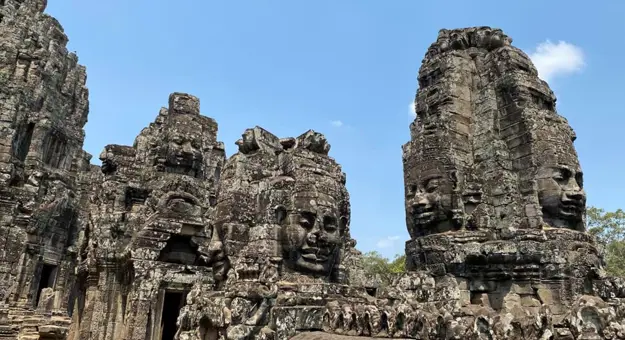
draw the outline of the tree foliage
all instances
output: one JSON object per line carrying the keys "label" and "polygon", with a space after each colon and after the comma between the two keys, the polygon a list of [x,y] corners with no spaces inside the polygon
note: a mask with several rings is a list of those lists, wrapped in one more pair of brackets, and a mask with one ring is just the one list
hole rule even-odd
{"label": "tree foliage", "polygon": [[613,212],[607,212],[603,209],[592,207],[587,208],[587,221],[588,231],[597,237],[598,241],[604,246],[605,250],[606,271],[611,275],[625,277],[625,211],[619,209]]}
{"label": "tree foliage", "polygon": [[379,253],[375,251],[364,253],[363,260],[364,268],[367,273],[368,274],[379,278],[381,284],[386,285],[391,283],[396,274],[405,272],[405,255],[396,255],[394,259],[391,260],[383,256]]}

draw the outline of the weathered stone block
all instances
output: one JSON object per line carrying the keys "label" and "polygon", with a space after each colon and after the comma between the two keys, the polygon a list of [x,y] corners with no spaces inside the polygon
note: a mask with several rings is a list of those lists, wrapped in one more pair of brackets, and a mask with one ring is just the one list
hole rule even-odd
{"label": "weathered stone block", "polygon": [[198,98],[194,96],[183,93],[172,93],[169,98],[169,104],[168,113],[172,115],[177,114],[183,114],[200,115],[200,102]]}

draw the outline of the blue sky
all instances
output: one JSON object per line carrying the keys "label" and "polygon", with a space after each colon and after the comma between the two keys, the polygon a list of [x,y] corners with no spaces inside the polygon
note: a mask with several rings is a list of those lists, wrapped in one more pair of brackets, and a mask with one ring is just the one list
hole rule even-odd
{"label": "blue sky", "polygon": [[514,39],[514,44],[534,57],[542,77],[548,79],[558,98],[557,108],[577,132],[576,146],[581,159],[590,204],[610,210],[625,208],[624,143],[625,114],[621,100],[625,95],[622,36],[625,31],[625,1],[465,1],[369,0],[317,0],[313,1],[269,0],[224,1],[204,0],[49,0],[47,12],[59,19],[70,39],[69,49],[77,52],[81,63],[87,67],[90,96],[90,111],[85,148],[96,159],[105,144],[131,144],[139,131],[154,119],[172,91],[187,92],[200,97],[202,114],[215,118],[219,124],[219,139],[225,142],[228,155],[237,151],[234,143],[245,129],[259,124],[280,137],[296,136],[311,128],[326,135],[332,146],[330,154],[342,165],[347,176],[352,205],[352,232],[361,251],[377,250],[389,257],[402,252],[407,235],[404,216],[401,145],[409,140],[410,105],[417,87],[416,74],[428,46],[435,40],[439,29],[486,25],[501,28]]}

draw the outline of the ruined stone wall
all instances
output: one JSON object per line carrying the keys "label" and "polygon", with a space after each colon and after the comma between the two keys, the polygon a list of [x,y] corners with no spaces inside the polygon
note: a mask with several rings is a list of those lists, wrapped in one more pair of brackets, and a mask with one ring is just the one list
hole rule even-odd
{"label": "ruined stone wall", "polygon": [[[555,111],[555,97],[546,83],[538,78],[535,67],[524,53],[510,44],[511,40],[500,31],[487,28],[472,28],[460,30],[442,30],[437,41],[430,47],[419,73],[419,90],[416,98],[417,118],[412,126],[412,140],[404,146],[407,222],[413,241],[408,247],[411,253],[420,247],[416,243],[453,238],[452,243],[472,241],[484,242],[495,239],[516,239],[522,241],[538,237],[545,232],[555,238],[575,235],[561,230],[584,231],[585,196],[582,175],[573,144],[574,136],[565,119]],[[450,262],[431,253],[425,265],[418,249],[409,263],[413,268],[428,268],[444,273],[466,260],[463,254]],[[599,259],[588,238],[587,252],[599,266]],[[547,227],[562,229],[557,231],[542,231]],[[441,236],[445,231],[453,234]],[[533,275],[527,272],[519,275]]]}
{"label": "ruined stone wall", "polygon": [[525,53],[510,44],[512,40],[499,30],[487,26],[452,30],[441,30],[437,40],[428,50],[419,73],[419,89],[415,100],[417,117],[411,126],[411,141],[404,145],[404,161],[407,225],[412,239],[406,243],[407,266],[409,270],[426,270],[438,278],[451,275],[455,278],[458,306],[470,310],[485,308],[506,313],[517,310],[535,314],[547,307],[554,328],[565,333],[570,331],[564,323],[571,306],[585,295],[598,295],[595,284],[604,282],[601,255],[594,239],[585,232],[585,196],[581,169],[573,143],[575,135],[565,119],[556,112],[555,97],[547,84],[538,77],[536,69]]}
{"label": "ruined stone wall", "polygon": [[74,302],[74,325],[69,339],[120,339],[166,338],[176,332],[176,315],[167,320],[169,308],[178,312],[193,284],[212,284],[212,257],[211,242],[213,230],[212,212],[217,202],[221,169],[225,160],[224,144],[216,140],[217,126],[215,121],[200,114],[199,98],[180,93],[172,93],[169,98],[168,108],[162,108],[155,121],[141,131],[133,146],[107,145],[100,156],[102,166],[93,168],[83,174],[82,181],[86,186],[89,197],[82,219],[85,234],[81,247],[77,295],[81,297]]}
{"label": "ruined stone wall", "polygon": [[[411,126],[411,140],[403,146],[407,226],[411,239],[406,244],[408,273],[398,275],[393,285],[377,289],[331,284],[313,287],[305,285],[279,286],[270,326],[277,338],[311,339],[347,339],[349,335],[365,338],[465,339],[625,339],[623,279],[606,277],[597,243],[584,229],[585,198],[581,170],[573,144],[575,136],[565,119],[556,113],[554,96],[547,84],[538,78],[535,68],[525,54],[511,45],[511,40],[501,30],[482,27],[453,30],[441,30],[438,39],[428,50],[419,73],[419,88],[416,98],[416,119]],[[290,307],[278,307],[279,302]]]}
{"label": "ruined stone wall", "polygon": [[[360,254],[354,248],[355,242],[350,238],[349,225],[350,211],[348,194],[345,188],[345,176],[340,167],[328,154],[330,146],[324,136],[314,131],[308,131],[296,138],[279,138],[258,126],[245,131],[237,144],[240,150],[227,160],[222,172],[219,197],[215,214],[215,235],[223,246],[223,254],[214,270],[216,284],[211,287],[196,285],[179,319],[181,339],[202,338],[203,334],[219,334],[228,338],[282,338],[300,330],[320,329],[325,300],[309,304],[326,289],[341,291],[346,283],[364,281],[362,273],[353,265]],[[312,323],[298,323],[296,327],[290,322],[283,322],[283,317],[303,320],[307,317]],[[297,296],[302,288],[302,300]]]}
{"label": "ruined stone wall", "polygon": [[223,143],[217,141],[217,122],[201,114],[199,98],[183,93],[172,93],[152,124],[141,131],[132,146],[107,145],[99,156],[102,166],[89,165],[91,156],[82,150],[88,108],[85,70],[66,49],[67,38],[56,20],[44,14],[45,0],[0,0],[0,339],[125,339],[129,340],[282,339],[350,339],[357,338],[444,339],[625,339],[625,280],[606,277],[596,241],[585,231],[583,177],[573,143],[576,136],[564,118],[556,112],[554,95],[527,58],[501,30],[482,27],[440,31],[437,41],[428,49],[419,74],[416,107],[417,118],[410,127],[411,140],[403,146],[407,227],[411,238],[406,244],[408,273],[399,274],[389,287],[379,287],[362,271],[360,255],[350,234],[350,207],[345,175],[336,161],[327,155],[331,147],[323,134],[310,130],[295,138],[280,138],[259,127],[246,130],[236,143],[239,151],[226,161]]}
{"label": "ruined stone wall", "polygon": [[[84,127],[87,120],[88,105],[85,68],[78,64],[76,55],[68,53],[66,46],[68,40],[59,23],[53,18],[43,13],[46,3],[42,0],[6,0],[0,2],[0,117],[0,232],[0,314],[12,320],[11,327],[2,330],[7,336],[54,333],[54,326],[44,326],[51,315],[26,316],[39,305],[42,311],[66,314],[68,306],[68,292],[73,284],[74,250],[72,246],[77,236],[78,194],[77,182],[78,172],[84,169],[90,156],[83,151]],[[32,320],[27,322],[25,318],[44,318],[39,323],[39,331]]]}

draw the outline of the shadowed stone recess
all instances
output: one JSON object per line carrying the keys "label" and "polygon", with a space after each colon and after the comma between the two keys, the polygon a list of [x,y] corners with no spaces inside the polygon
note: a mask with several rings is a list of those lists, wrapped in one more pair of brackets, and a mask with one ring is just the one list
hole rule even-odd
{"label": "shadowed stone recess", "polygon": [[0,0],[0,243],[0,339],[142,340],[343,339],[625,339],[625,280],[604,276],[602,251],[585,229],[585,196],[581,167],[574,147],[575,133],[556,109],[556,99],[527,56],[500,30],[487,27],[443,30],[427,51],[419,72],[415,120],[410,127],[410,141],[403,146],[406,224],[411,239],[406,242],[407,273],[397,274],[390,286],[382,286],[364,272],[363,259],[351,234],[351,209],[345,174],[329,153],[331,146],[323,134],[310,130],[297,137],[280,138],[258,126],[246,130],[235,144],[239,150],[226,160],[224,144],[217,140],[218,123],[200,113],[200,98],[181,92],[172,93],[154,121],[139,133],[132,146],[108,144],[100,154],[101,166],[89,165],[91,156],[82,150],[88,109],[85,69],[65,47],[68,40],[58,22],[44,13],[45,0]]}

